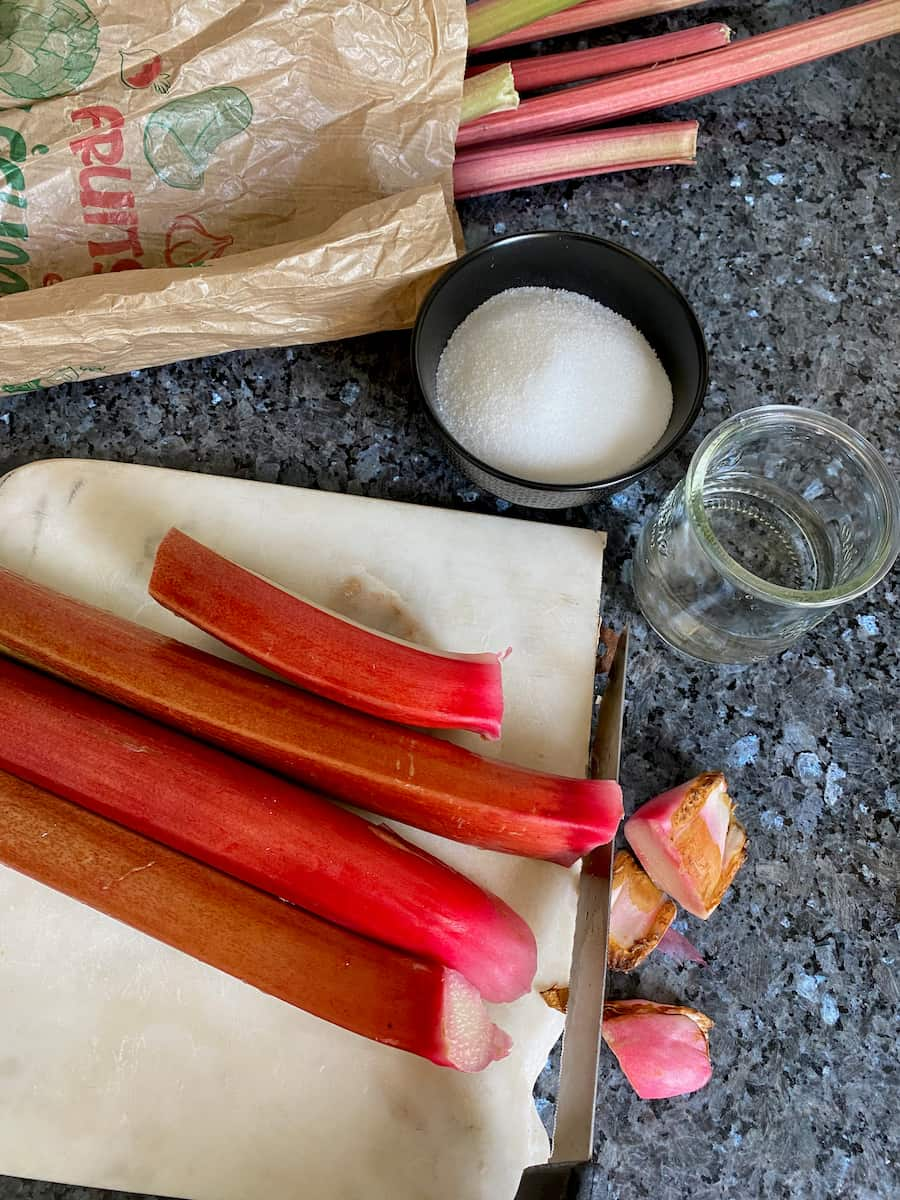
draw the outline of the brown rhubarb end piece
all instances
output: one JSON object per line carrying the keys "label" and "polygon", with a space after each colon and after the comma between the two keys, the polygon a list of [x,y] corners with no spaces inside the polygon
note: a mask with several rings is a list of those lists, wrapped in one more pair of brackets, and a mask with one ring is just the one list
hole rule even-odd
{"label": "brown rhubarb end piece", "polygon": [[734,805],[728,793],[724,774],[709,771],[646,802],[625,822],[624,831],[630,846],[652,881],[690,913],[705,919],[715,910],[746,856],[746,832],[734,816]]}
{"label": "brown rhubarb end piece", "polygon": [[610,917],[608,965],[613,970],[630,971],[639,965],[659,943],[677,914],[677,907],[655,884],[627,850],[621,850],[616,855],[613,872]]}
{"label": "brown rhubarb end piece", "polygon": [[430,650],[368,629],[314,604],[229,559],[173,527],[158,546],[148,591],[159,604],[284,678],[325,698],[384,719],[429,728],[467,729],[494,740],[500,736],[503,706],[500,654],[453,654]]}
{"label": "brown rhubarb end piece", "polygon": [[463,1071],[478,1071],[509,1053],[510,1039],[491,1022],[477,990],[454,971],[351,933],[6,773],[0,771],[0,863],[262,991],[354,1033]]}
{"label": "brown rhubarb end piece", "polygon": [[611,1002],[605,1004],[602,1037],[617,1059],[630,1084],[641,1099],[660,1099],[689,1094],[705,1086],[713,1075],[709,1055],[708,1034],[714,1023],[699,1011],[686,1007],[665,1005],[637,999]]}

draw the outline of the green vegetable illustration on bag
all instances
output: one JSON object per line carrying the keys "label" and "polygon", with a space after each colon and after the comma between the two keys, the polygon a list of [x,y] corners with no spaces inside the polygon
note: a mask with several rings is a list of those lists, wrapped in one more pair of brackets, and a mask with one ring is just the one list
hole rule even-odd
{"label": "green vegetable illustration on bag", "polygon": [[0,0],[0,94],[19,100],[38,100],[68,93],[87,80],[94,68],[99,52],[97,19],[84,0]]}
{"label": "green vegetable illustration on bag", "polygon": [[253,117],[252,104],[243,91],[235,87],[223,86],[173,100],[158,109],[147,119],[144,129],[144,152],[148,162],[162,181],[173,188],[198,190],[202,185],[213,154],[222,143],[245,130]]}

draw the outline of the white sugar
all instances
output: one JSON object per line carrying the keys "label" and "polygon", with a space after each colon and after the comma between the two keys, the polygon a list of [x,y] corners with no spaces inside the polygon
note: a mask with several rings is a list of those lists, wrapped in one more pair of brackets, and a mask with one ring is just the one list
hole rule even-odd
{"label": "white sugar", "polygon": [[438,362],[435,410],[452,437],[480,460],[513,475],[537,482],[592,483],[628,470],[653,448],[667,427],[672,411],[672,387],[649,341],[629,321],[594,300],[573,292],[540,287],[521,287],[499,293],[474,310],[454,331]]}

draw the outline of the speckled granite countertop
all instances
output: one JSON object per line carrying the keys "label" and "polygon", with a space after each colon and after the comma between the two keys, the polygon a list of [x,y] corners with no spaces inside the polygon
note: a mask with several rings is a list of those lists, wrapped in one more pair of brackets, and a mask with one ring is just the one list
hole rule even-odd
{"label": "speckled granite countertop", "polygon": [[[385,335],[324,346],[234,355],[0,400],[0,472],[40,456],[111,458],[606,528],[609,532],[606,617],[632,622],[634,650],[623,776],[629,804],[704,768],[725,764],[752,842],[749,862],[713,920],[683,925],[710,963],[705,969],[654,956],[634,977],[613,976],[613,994],[693,1004],[713,1017],[714,1083],[689,1099],[641,1104],[615,1069],[605,1078],[599,1110],[598,1155],[607,1177],[594,1194],[619,1200],[886,1198],[900,1194],[897,1106],[897,729],[900,623],[896,574],[770,665],[743,670],[684,665],[661,645],[633,612],[629,561],[641,522],[681,474],[698,440],[725,415],[771,400],[805,404],[848,420],[897,462],[900,320],[898,253],[900,39],[688,105],[673,113],[702,121],[699,166],[551,186],[463,204],[461,213],[470,247],[499,234],[543,227],[586,231],[617,239],[656,262],[686,290],[704,325],[712,355],[712,383],[704,412],[686,444],[648,478],[604,505],[547,516],[517,511],[476,490],[450,468],[413,404],[407,369],[407,334]],[[739,32],[758,31],[835,5],[757,1],[708,5],[703,16],[728,20]],[[0,1178],[1,1200],[86,1200],[99,1192]],[[655,31],[686,23],[681,18],[645,23]]]}

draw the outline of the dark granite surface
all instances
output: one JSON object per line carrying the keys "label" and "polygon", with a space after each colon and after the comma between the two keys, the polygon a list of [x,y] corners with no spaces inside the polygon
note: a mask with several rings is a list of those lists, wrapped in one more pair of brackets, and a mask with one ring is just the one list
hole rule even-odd
{"label": "dark granite surface", "polygon": [[[897,463],[900,321],[897,247],[900,39],[673,110],[702,121],[699,166],[549,186],[461,205],[469,246],[498,234],[541,228],[581,230],[615,238],[655,261],[687,291],[705,328],[712,356],[712,382],[704,413],[685,445],[643,482],[603,505],[546,516],[512,509],[473,488],[450,468],[413,404],[407,368],[407,334],[385,335],[325,346],[233,355],[0,400],[0,471],[47,455],[113,458],[608,529],[607,619],[633,623],[633,660],[623,776],[629,804],[702,769],[724,765],[752,840],[749,862],[712,920],[681,923],[710,965],[680,966],[656,954],[634,977],[614,976],[612,994],[696,1005],[717,1021],[711,1039],[715,1076],[709,1088],[687,1099],[641,1104],[606,1055],[597,1147],[603,1174],[594,1195],[619,1200],[737,1197],[878,1200],[900,1195],[897,1069],[897,709],[900,626],[896,574],[771,664],[741,670],[685,665],[662,646],[633,612],[629,562],[639,525],[681,474],[700,437],[727,414],[772,400],[804,404],[849,420]],[[757,1],[708,5],[703,14],[753,33],[836,5]],[[1,1200],[88,1200],[85,1190],[0,1178]],[[644,23],[652,31],[684,25],[694,14]],[[549,1076],[541,1087],[545,1112],[554,1088]]]}

